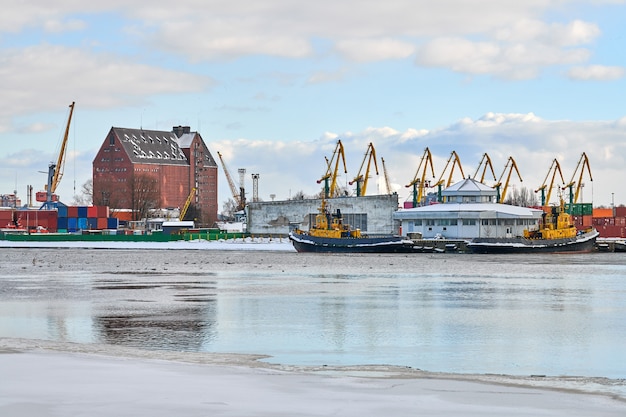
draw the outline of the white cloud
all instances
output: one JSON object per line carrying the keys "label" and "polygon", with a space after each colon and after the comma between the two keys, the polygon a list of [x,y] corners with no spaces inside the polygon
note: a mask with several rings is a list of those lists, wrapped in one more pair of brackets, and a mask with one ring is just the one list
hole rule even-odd
{"label": "white cloud", "polygon": [[336,49],[344,56],[351,61],[361,62],[376,61],[392,59],[400,59],[407,58],[415,52],[416,46],[410,43],[388,38],[382,39],[353,39],[339,40],[336,45]]}
{"label": "white cloud", "polygon": [[616,66],[591,65],[589,66],[579,66],[571,68],[568,73],[569,78],[576,80],[593,80],[608,81],[622,79],[625,74],[625,68]]}

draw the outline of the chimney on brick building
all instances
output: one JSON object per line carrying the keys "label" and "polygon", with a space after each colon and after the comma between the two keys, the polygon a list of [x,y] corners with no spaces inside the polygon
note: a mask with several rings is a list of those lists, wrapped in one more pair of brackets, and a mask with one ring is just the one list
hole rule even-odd
{"label": "chimney on brick building", "polygon": [[190,126],[184,126],[178,125],[180,126],[174,126],[172,130],[175,135],[180,138],[183,134],[184,134],[190,133]]}

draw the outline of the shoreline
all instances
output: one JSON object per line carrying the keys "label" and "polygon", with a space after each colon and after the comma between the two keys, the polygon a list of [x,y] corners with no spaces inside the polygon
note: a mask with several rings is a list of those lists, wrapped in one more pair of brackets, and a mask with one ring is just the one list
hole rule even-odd
{"label": "shoreline", "polygon": [[[393,409],[400,413],[413,414],[420,410],[442,416],[484,414],[486,410],[512,416],[537,415],[538,409],[556,416],[593,415],[623,415],[626,411],[626,398],[623,394],[625,381],[602,378],[556,376],[519,376],[484,374],[446,374],[405,367],[380,365],[358,366],[300,366],[268,363],[263,361],[268,356],[193,352],[151,351],[110,345],[82,344],[39,340],[0,338],[0,365],[5,376],[0,384],[0,414],[29,416],[58,415],[41,413],[42,409],[49,406],[66,416],[76,412],[75,406],[90,411],[102,401],[117,407],[129,401],[135,406],[143,405],[133,410],[116,408],[116,415],[155,415],[150,392],[169,386],[170,397],[163,406],[171,412],[187,410],[198,394],[207,398],[193,406],[203,413],[221,411],[224,403],[233,415],[274,415],[281,412],[303,415],[328,415],[328,401],[335,407],[343,407],[342,415],[380,415],[371,410]],[[104,387],[115,391],[102,400],[97,391]],[[349,401],[367,401],[372,407],[363,409]],[[198,391],[198,385],[220,387],[220,394],[211,389]],[[236,394],[239,399],[251,398],[250,402],[237,403],[231,396]],[[287,404],[275,404],[283,396]],[[19,406],[20,414],[8,412]]]}

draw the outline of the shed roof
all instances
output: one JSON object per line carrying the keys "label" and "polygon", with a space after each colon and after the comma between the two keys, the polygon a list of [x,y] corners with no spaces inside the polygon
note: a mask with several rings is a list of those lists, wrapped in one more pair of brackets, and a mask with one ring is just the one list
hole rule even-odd
{"label": "shed roof", "polygon": [[399,210],[394,213],[394,218],[399,220],[410,219],[417,219],[430,218],[449,215],[458,215],[464,213],[473,213],[488,212],[497,213],[498,216],[516,218],[540,218],[543,212],[542,210],[525,207],[494,203],[447,203],[445,204],[436,204],[408,209]]}
{"label": "shed roof", "polygon": [[484,196],[486,195],[493,196],[497,195],[497,190],[482,183],[472,178],[468,178],[453,184],[442,191],[442,195],[447,197],[450,196],[456,196],[463,195],[461,196],[479,195]]}

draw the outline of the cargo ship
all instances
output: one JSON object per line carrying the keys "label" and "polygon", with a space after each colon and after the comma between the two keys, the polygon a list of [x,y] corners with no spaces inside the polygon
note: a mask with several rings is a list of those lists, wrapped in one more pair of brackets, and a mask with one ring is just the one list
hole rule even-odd
{"label": "cargo ship", "polygon": [[593,228],[589,228],[579,231],[574,225],[570,214],[566,212],[564,202],[561,198],[560,207],[553,206],[548,214],[544,212],[542,222],[536,230],[524,230],[524,236],[495,238],[475,238],[468,242],[467,247],[472,253],[480,253],[484,254],[493,253],[564,253],[569,252],[584,253],[594,251],[596,247],[595,243],[599,233]]}
{"label": "cargo ship", "polygon": [[315,224],[307,231],[297,229],[289,233],[289,238],[297,252],[349,253],[405,253],[413,251],[413,242],[396,235],[374,236],[367,236],[361,233],[360,229],[354,229],[343,223],[342,213],[338,208],[335,213],[331,213],[327,206],[326,200],[323,199],[315,219]]}

